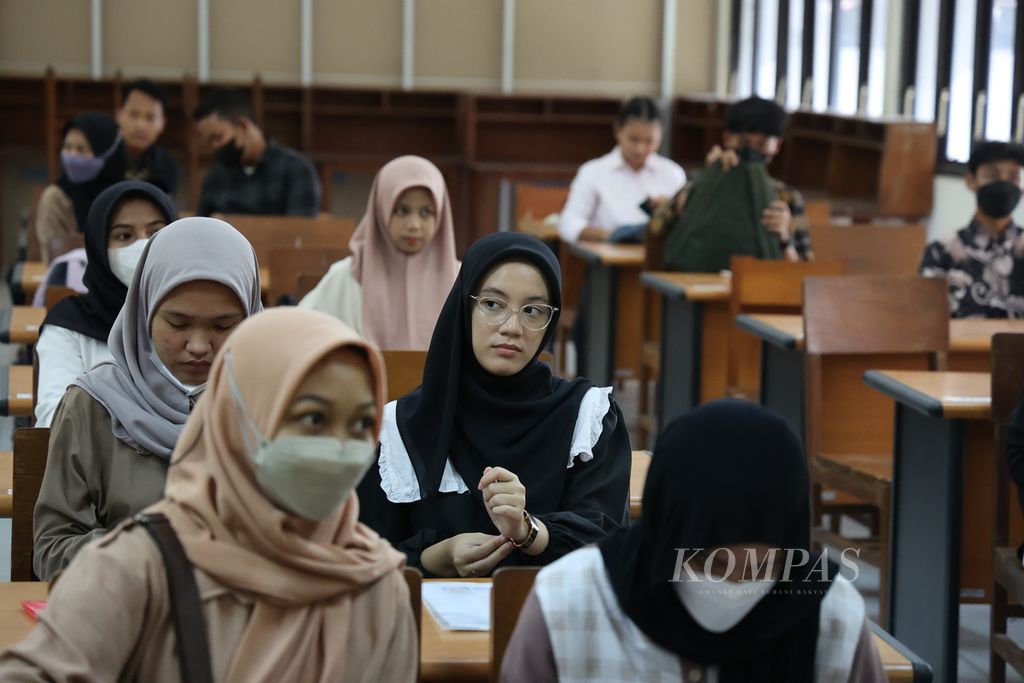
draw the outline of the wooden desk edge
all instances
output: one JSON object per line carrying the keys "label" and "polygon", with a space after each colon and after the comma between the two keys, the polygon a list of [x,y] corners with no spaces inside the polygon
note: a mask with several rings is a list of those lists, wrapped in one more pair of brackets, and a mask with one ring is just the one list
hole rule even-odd
{"label": "wooden desk edge", "polygon": [[797,350],[797,338],[749,315],[741,314],[736,317],[735,322],[737,327],[756,336],[762,340],[775,346],[787,350]]}
{"label": "wooden desk edge", "polygon": [[863,381],[870,387],[892,398],[896,401],[927,416],[935,418],[941,418],[945,417],[943,404],[938,400],[911,387],[889,376],[882,370],[867,370],[863,376]]}
{"label": "wooden desk edge", "polygon": [[896,652],[903,661],[899,662],[885,662],[885,670],[889,681],[919,681],[930,680],[932,675],[931,667],[902,643],[898,641],[874,622],[869,620],[869,627],[876,641],[880,641]]}

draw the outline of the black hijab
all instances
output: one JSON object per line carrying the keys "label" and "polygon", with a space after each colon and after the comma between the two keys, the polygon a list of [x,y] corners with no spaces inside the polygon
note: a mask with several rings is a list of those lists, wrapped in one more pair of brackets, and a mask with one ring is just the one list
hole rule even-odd
{"label": "black hijab", "polygon": [[[736,544],[762,544],[781,549],[810,549],[809,477],[803,449],[797,437],[781,418],[756,404],[727,399],[702,406],[671,422],[659,438],[644,487],[644,508],[641,523],[607,537],[600,546],[609,577],[625,614],[655,643],[689,661],[718,666],[720,683],[756,681],[813,682],[814,658],[819,628],[819,606],[838,568],[829,563],[827,580],[822,580],[818,556],[812,553],[810,561],[790,574],[791,583],[779,582],[738,625],[723,633],[708,632],[691,617],[669,580],[675,575],[678,549],[707,549]],[[785,564],[785,553],[776,556],[776,565]]]}
{"label": "black hijab", "polygon": [[88,293],[63,299],[46,315],[43,326],[50,324],[68,329],[106,343],[112,326],[126,299],[128,289],[111,271],[108,256],[108,236],[114,212],[123,199],[139,197],[150,200],[170,223],[177,217],[174,202],[156,186],[142,181],[130,180],[116,183],[101,193],[93,203],[85,223],[85,248],[87,256],[87,265],[83,280]]}
{"label": "black hijab", "polygon": [[418,479],[423,500],[438,492],[446,460],[450,460],[482,507],[484,503],[476,485],[487,466],[502,466],[516,474],[527,489],[531,507],[537,510],[556,510],[563,490],[573,429],[583,397],[592,384],[583,378],[570,382],[554,376],[547,365],[536,360],[557,329],[558,311],[547,328],[537,353],[523,370],[506,378],[489,373],[478,363],[472,347],[471,323],[476,304],[469,296],[478,291],[486,275],[497,265],[511,261],[524,261],[538,267],[548,288],[551,306],[561,307],[560,268],[552,251],[538,239],[521,233],[503,232],[485,236],[469,248],[458,276],[440,314],[429,346],[422,386],[397,402],[397,424]]}
{"label": "black hijab", "polygon": [[106,160],[96,179],[83,183],[73,183],[64,171],[56,183],[71,200],[79,232],[84,232],[90,207],[95,198],[106,188],[124,178],[126,167],[125,156],[122,149],[110,149],[115,145],[123,149],[123,143],[119,137],[119,127],[113,118],[106,114],[95,112],[89,112],[75,117],[65,124],[61,133],[61,143],[72,128],[80,130],[88,141],[93,153],[97,157],[106,155]]}

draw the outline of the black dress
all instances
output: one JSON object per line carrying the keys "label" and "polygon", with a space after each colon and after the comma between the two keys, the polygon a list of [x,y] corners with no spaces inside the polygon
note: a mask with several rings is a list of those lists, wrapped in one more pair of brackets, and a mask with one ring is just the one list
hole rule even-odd
{"label": "black dress", "polygon": [[[549,367],[533,358],[518,374],[501,378],[488,372],[476,361],[471,342],[471,318],[475,304],[471,298],[491,269],[509,260],[527,261],[543,274],[553,307],[561,307],[559,264],[550,249],[540,241],[520,233],[496,233],[482,238],[468,250],[459,275],[440,314],[428,352],[422,387],[397,402],[393,416],[401,444],[395,449],[416,475],[409,502],[392,502],[381,487],[380,456],[358,488],[362,520],[407,554],[410,566],[422,567],[420,556],[425,548],[458,534],[473,532],[496,534],[477,485],[486,466],[501,466],[516,474],[526,489],[526,509],[549,529],[549,547],[534,557],[514,550],[501,565],[546,564],[627,524],[631,454],[629,439],[622,414],[610,396],[604,416],[593,412],[604,405],[591,402],[584,420],[601,420],[600,437],[587,443],[590,455],[571,446],[581,406],[593,385],[586,379],[567,381],[553,376]],[[447,467],[462,480],[466,489],[462,494],[441,483]],[[539,347],[543,348],[557,326],[557,311]],[[569,468],[570,452],[577,452]]]}

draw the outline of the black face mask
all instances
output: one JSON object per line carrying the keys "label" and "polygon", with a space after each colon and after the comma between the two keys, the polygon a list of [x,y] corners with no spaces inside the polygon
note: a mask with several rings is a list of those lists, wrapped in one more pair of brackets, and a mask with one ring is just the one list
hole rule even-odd
{"label": "black face mask", "polygon": [[217,162],[228,168],[239,168],[242,164],[242,150],[237,144],[235,138],[233,138],[214,151],[214,157]]}
{"label": "black face mask", "polygon": [[767,163],[768,159],[768,155],[748,147],[741,147],[736,150],[736,154],[741,161],[747,163]]}
{"label": "black face mask", "polygon": [[988,183],[978,188],[976,192],[977,206],[984,214],[992,218],[1004,218],[1010,215],[1021,199],[1022,191],[1017,185],[1011,182],[1001,180]]}

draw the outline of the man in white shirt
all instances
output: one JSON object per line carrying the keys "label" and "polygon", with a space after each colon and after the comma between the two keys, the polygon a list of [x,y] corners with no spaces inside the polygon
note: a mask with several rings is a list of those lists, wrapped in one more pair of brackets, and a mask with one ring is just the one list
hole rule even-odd
{"label": "man in white shirt", "polygon": [[566,204],[560,216],[559,235],[566,241],[588,240],[603,241],[618,227],[646,224],[650,217],[641,206],[647,199],[653,208],[675,195],[685,185],[686,175],[678,164],[656,153],[662,141],[663,124],[657,104],[651,98],[637,97],[626,101],[620,108],[614,127],[617,146],[607,154],[582,165],[572,183]]}

